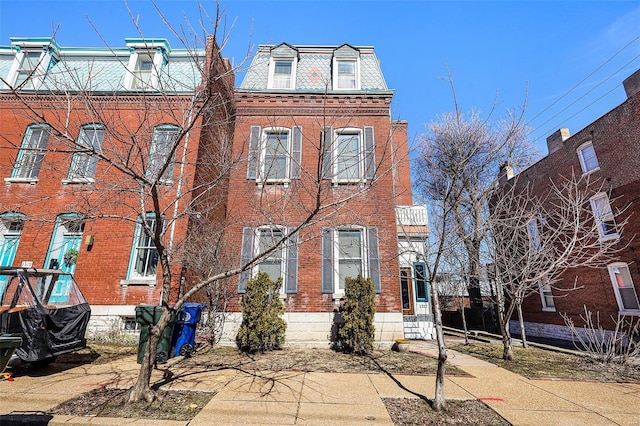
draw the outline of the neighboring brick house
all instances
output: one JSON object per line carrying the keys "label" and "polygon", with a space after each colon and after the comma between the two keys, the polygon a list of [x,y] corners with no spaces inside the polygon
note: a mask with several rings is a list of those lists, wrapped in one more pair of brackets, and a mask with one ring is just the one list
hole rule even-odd
{"label": "neighboring brick house", "polygon": [[[313,217],[289,242],[239,277],[238,292],[243,293],[248,279],[260,271],[268,272],[272,277],[283,277],[282,297],[286,310],[288,341],[327,344],[335,327],[334,320],[344,293],[345,277],[361,274],[373,280],[377,294],[376,341],[387,342],[403,337],[403,314],[399,270],[396,218],[396,205],[412,205],[407,138],[407,123],[390,119],[390,108],[393,92],[387,86],[372,47],[334,46],[293,46],[284,43],[277,45],[261,45],[236,93],[237,111],[233,155],[247,159],[231,172],[227,208],[229,248],[244,263],[301,224],[313,212]],[[229,317],[229,338],[234,335],[239,317]],[[421,233],[425,236],[427,218],[424,214]]]}
{"label": "neighboring brick house", "polygon": [[[0,84],[0,173],[5,180],[0,195],[0,266],[18,266],[28,261],[35,267],[58,267],[73,273],[92,308],[91,330],[113,327],[135,328],[134,307],[139,304],[159,304],[160,294],[157,251],[141,230],[140,188],[112,163],[96,157],[92,152],[100,152],[149,177],[158,176],[158,165],[167,155],[166,150],[188,118],[181,114],[189,110],[198,86],[202,83],[202,65],[212,65],[220,75],[227,71],[212,38],[208,42],[208,57],[205,50],[172,49],[166,39],[127,39],[123,48],[70,48],[58,46],[51,38],[11,38],[11,46],[0,46],[0,75],[7,84]],[[173,162],[160,177],[160,204],[169,206],[179,190],[193,186],[197,157],[215,145],[215,131],[201,137],[199,120],[183,137]],[[177,244],[185,239],[188,218],[175,216],[176,209],[166,208],[165,221],[174,225],[170,238]],[[210,86],[231,101],[231,86],[225,94],[218,82]],[[156,222],[147,216],[146,220],[152,228]],[[55,289],[64,297],[65,288]],[[78,146],[87,146],[85,153]]]}
{"label": "neighboring brick house", "polygon": [[[640,70],[624,81],[627,100],[571,137],[568,129],[560,129],[547,139],[549,155],[519,174],[518,185],[528,184],[538,193],[545,191],[549,181],[557,180],[561,176],[569,177],[573,171],[579,176],[589,174],[592,181],[597,179],[605,183],[605,192],[594,193],[590,200],[591,208],[601,239],[619,239],[619,260],[602,269],[582,268],[569,270],[552,286],[539,283],[539,297],[531,296],[524,301],[523,308],[526,330],[529,336],[551,337],[568,340],[571,336],[560,314],[567,313],[579,327],[583,324],[579,314],[584,314],[584,305],[593,313],[599,312],[600,323],[606,328],[612,329],[614,320],[619,315],[640,316],[640,262],[638,256],[640,252],[640,222],[638,218],[640,211],[637,201],[640,194],[640,157],[638,153],[640,140]],[[621,233],[614,217],[615,211],[624,211],[622,219],[629,218]],[[515,333],[519,333],[518,325],[513,320],[510,327]],[[558,291],[559,288],[569,289],[575,285],[579,289],[571,291]]]}

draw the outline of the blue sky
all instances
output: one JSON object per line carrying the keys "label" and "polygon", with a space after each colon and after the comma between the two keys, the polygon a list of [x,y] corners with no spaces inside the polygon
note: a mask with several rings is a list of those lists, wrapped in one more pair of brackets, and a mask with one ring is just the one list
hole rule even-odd
{"label": "blue sky", "polygon": [[[533,129],[532,137],[546,155],[546,137],[561,127],[568,127],[573,134],[625,100],[622,81],[640,67],[640,1],[301,1],[261,1],[227,0],[220,4],[226,11],[226,26],[235,23],[223,54],[238,61],[259,44],[286,42],[293,44],[331,44],[374,45],[389,87],[395,89],[393,117],[410,121],[410,139],[424,132],[425,125],[454,108],[450,88],[441,78],[450,69],[454,77],[459,104],[466,110],[476,108],[487,114],[497,100],[496,114],[501,115],[507,110],[521,107],[526,99],[526,118]],[[0,0],[0,45],[8,45],[10,36],[48,36],[57,28],[56,39],[61,46],[123,46],[125,37],[139,37],[122,0],[62,1]],[[128,4],[145,37],[169,38],[173,48],[180,47],[148,0],[130,0]],[[199,18],[194,0],[157,1],[157,5],[174,25],[183,24],[185,14],[195,23]],[[204,5],[214,14],[215,3],[203,0]]]}

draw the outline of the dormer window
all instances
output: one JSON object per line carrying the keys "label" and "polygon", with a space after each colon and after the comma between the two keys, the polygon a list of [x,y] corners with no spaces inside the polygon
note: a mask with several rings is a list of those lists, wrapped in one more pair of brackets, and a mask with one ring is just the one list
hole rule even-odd
{"label": "dormer window", "polygon": [[357,80],[356,65],[356,61],[352,61],[338,60],[337,63],[337,89],[357,89]]}
{"label": "dormer window", "polygon": [[127,45],[130,49],[131,53],[124,82],[125,87],[130,90],[157,90],[159,86],[161,71],[163,67],[167,62],[170,49],[167,39],[155,39],[151,40],[139,39],[126,39]]}
{"label": "dormer window", "polygon": [[56,43],[50,38],[15,38],[11,37],[12,49],[15,53],[14,60],[6,79],[7,83],[12,89],[29,90],[36,90],[40,88],[44,81],[47,73],[51,67],[55,65],[59,59],[59,49]]}
{"label": "dormer window", "polygon": [[272,88],[277,89],[290,89],[292,85],[292,74],[293,68],[292,61],[278,60],[280,61],[274,61],[274,67],[272,83]]}
{"label": "dormer window", "polygon": [[134,73],[134,78],[132,81],[132,89],[143,89],[151,84],[151,80],[153,72],[153,62],[152,58],[148,55],[139,55],[139,56]]}
{"label": "dormer window", "polygon": [[12,87],[17,88],[21,87],[25,89],[34,89],[34,80],[31,78],[35,72],[41,56],[41,52],[26,51],[21,54],[22,57],[19,61],[19,66],[17,70],[15,81]]}
{"label": "dormer window", "polygon": [[269,70],[268,89],[294,89],[295,85],[298,53],[297,50],[288,45],[283,43],[272,49],[270,53],[271,55],[269,66]]}
{"label": "dormer window", "polygon": [[360,90],[360,54],[359,50],[349,45],[345,44],[334,51],[333,60],[333,90]]}

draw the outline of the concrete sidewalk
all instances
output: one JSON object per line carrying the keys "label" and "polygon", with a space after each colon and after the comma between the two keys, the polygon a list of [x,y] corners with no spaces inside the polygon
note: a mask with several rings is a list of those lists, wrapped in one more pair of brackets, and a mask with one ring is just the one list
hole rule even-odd
{"label": "concrete sidewalk", "polygon": [[[89,417],[49,416],[46,412],[58,404],[90,390],[104,386],[124,388],[131,386],[139,368],[132,357],[109,364],[82,366],[44,376],[20,376],[13,382],[0,382],[0,425],[11,419],[22,419],[49,425],[184,425],[273,424],[281,425],[374,424],[388,425],[392,424],[381,398],[390,397],[416,398],[418,394],[433,398],[434,376],[363,374],[284,372],[244,372],[236,370],[198,371],[173,366],[174,380],[162,388],[217,392],[209,403],[191,422]],[[469,373],[471,377],[447,377],[445,387],[446,399],[480,399],[513,424],[599,424],[640,425],[640,384],[627,384],[531,380],[475,358],[449,350],[449,361]],[[431,356],[438,352],[434,342],[416,342],[411,343],[411,350]],[[155,371],[153,380],[162,381],[162,371]]]}

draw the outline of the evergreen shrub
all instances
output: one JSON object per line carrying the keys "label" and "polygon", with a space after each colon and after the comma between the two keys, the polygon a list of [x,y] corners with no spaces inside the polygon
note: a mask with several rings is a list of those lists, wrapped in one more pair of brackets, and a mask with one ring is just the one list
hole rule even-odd
{"label": "evergreen shrub", "polygon": [[261,272],[254,278],[250,279],[247,283],[246,292],[241,299],[242,321],[236,339],[236,343],[239,350],[249,353],[262,352],[281,349],[285,340],[286,323],[281,317],[285,311],[284,305],[279,296],[282,278],[275,281],[271,280],[268,274]]}
{"label": "evergreen shrub", "polygon": [[373,349],[374,335],[375,331],[374,322],[374,317],[376,308],[375,303],[375,294],[374,285],[371,278],[364,279],[361,275],[356,278],[347,278],[345,284],[345,292],[344,303],[341,309],[342,316],[344,323],[339,330],[339,337],[342,342],[342,349],[346,352],[364,355],[370,353]]}

